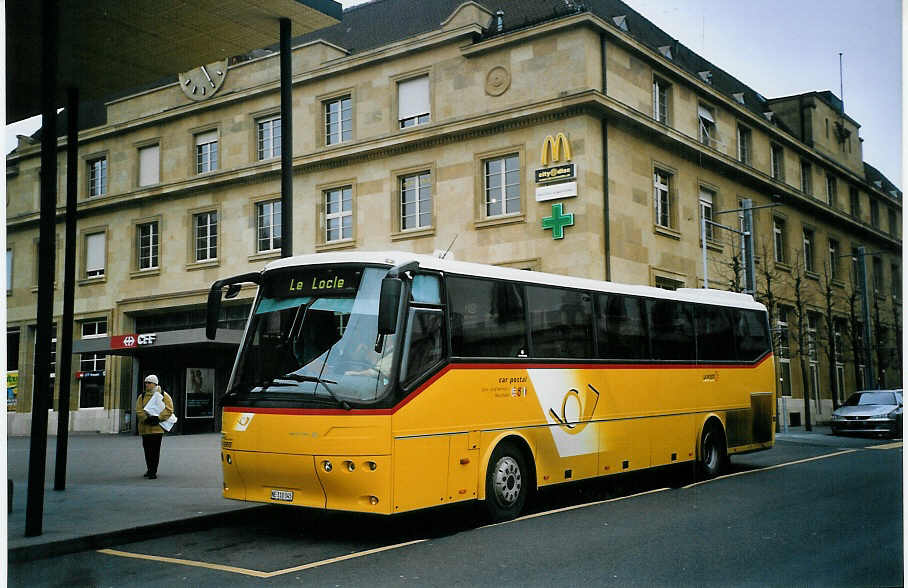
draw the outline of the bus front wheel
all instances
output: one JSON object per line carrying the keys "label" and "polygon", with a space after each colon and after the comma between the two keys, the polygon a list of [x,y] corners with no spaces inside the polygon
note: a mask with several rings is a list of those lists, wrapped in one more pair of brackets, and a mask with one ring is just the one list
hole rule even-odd
{"label": "bus front wheel", "polygon": [[706,425],[701,440],[700,457],[699,464],[700,474],[703,479],[710,479],[716,477],[720,473],[722,468],[726,461],[726,451],[724,437],[719,426],[714,423]]}
{"label": "bus front wheel", "polygon": [[519,515],[526,502],[530,481],[527,476],[528,470],[523,453],[513,443],[502,443],[496,447],[490,459],[486,477],[486,493],[485,504],[489,515],[493,522],[503,521],[512,519]]}

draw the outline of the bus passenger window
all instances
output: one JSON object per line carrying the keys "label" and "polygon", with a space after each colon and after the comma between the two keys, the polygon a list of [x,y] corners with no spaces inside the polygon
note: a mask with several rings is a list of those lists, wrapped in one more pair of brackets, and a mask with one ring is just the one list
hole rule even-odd
{"label": "bus passenger window", "polygon": [[598,314],[597,318],[599,357],[605,359],[623,360],[628,359],[649,359],[647,326],[642,299],[618,294],[601,294],[598,298]]}
{"label": "bus passenger window", "polygon": [[697,354],[699,362],[722,361],[737,360],[734,332],[732,328],[732,309],[723,307],[700,305],[695,309],[697,318]]}
{"label": "bus passenger window", "polygon": [[692,305],[672,300],[647,300],[649,327],[653,359],[675,361],[690,361],[695,360],[696,350],[692,317]]}
{"label": "bus passenger window", "polygon": [[734,314],[734,328],[736,337],[738,358],[742,361],[754,361],[760,358],[766,353],[770,351],[770,344],[765,314],[757,311],[735,309]]}
{"label": "bus passenger window", "polygon": [[409,313],[407,334],[401,370],[401,381],[405,383],[412,382],[439,362],[444,357],[444,324],[442,310],[435,309],[412,308]]}
{"label": "bus passenger window", "polygon": [[450,276],[446,279],[449,306],[454,324],[454,331],[452,355],[462,357],[486,357],[513,358],[524,355],[527,348],[524,309],[524,288],[521,284]]}
{"label": "bus passenger window", "polygon": [[414,277],[411,290],[411,300],[420,303],[441,305],[440,284],[438,276],[422,274],[416,274]]}
{"label": "bus passenger window", "polygon": [[527,292],[534,357],[555,358],[589,358],[593,357],[592,302],[590,295],[582,292],[551,288],[529,286]]}

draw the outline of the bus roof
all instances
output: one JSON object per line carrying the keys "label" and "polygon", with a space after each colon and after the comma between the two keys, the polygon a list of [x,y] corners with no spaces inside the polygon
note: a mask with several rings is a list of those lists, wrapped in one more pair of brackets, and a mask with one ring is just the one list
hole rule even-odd
{"label": "bus roof", "polygon": [[765,306],[755,300],[751,295],[719,290],[684,288],[672,291],[654,287],[603,281],[468,262],[448,260],[428,255],[397,251],[351,251],[309,254],[280,259],[266,265],[265,272],[283,268],[311,265],[327,265],[345,263],[360,263],[393,266],[415,261],[419,263],[420,268],[440,271],[449,274],[508,280],[530,284],[547,285],[690,302],[759,310],[765,311]]}

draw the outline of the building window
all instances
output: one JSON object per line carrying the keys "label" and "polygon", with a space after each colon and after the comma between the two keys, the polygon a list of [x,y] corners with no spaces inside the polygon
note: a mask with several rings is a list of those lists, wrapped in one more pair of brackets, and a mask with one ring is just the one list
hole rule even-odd
{"label": "building window", "polygon": [[826,179],[827,202],[830,206],[834,208],[838,207],[837,188],[837,182],[835,177],[831,174],[827,174]]}
{"label": "building window", "polygon": [[160,146],[157,144],[142,147],[138,149],[139,161],[139,185],[140,187],[158,184],[160,181]]}
{"label": "building window", "polygon": [[856,187],[851,186],[849,189],[849,195],[850,203],[851,215],[856,218],[860,218],[861,214],[860,205],[860,199],[858,191]]}
{"label": "building window", "polygon": [[[774,331],[777,356],[779,360],[781,396],[791,396],[790,355],[790,348],[789,317],[790,311],[788,307],[780,306],[778,312],[778,319]],[[787,418],[786,414],[783,418]]]}
{"label": "building window", "polygon": [[520,180],[520,166],[519,155],[515,153],[501,157],[485,160],[483,164],[484,174],[484,200],[485,216],[490,217],[521,213]]}
{"label": "building window", "polygon": [[815,273],[816,270],[814,256],[814,231],[805,227],[803,230],[803,250],[805,269],[807,273]]}
{"label": "building window", "polygon": [[830,238],[828,241],[828,248],[829,258],[828,262],[829,266],[829,278],[832,280],[838,280],[840,277],[840,261],[841,257],[840,252],[840,246],[837,240]]}
{"label": "building window", "polygon": [[784,152],[782,146],[775,144],[771,144],[771,170],[772,178],[781,182],[785,180],[784,167]]}
{"label": "building window", "polygon": [[750,165],[751,161],[752,145],[751,147],[752,137],[751,130],[745,126],[738,125],[737,129],[738,147],[738,160],[745,165]]}
{"label": "building window", "polygon": [[324,191],[325,232],[324,237],[326,243],[348,239],[352,238],[353,221],[352,202],[352,186],[345,186]]}
{"label": "building window", "polygon": [[872,257],[873,273],[873,277],[872,275],[874,294],[880,294],[883,290],[883,268],[882,259],[877,256]]}
{"label": "building window", "polygon": [[273,251],[281,248],[281,201],[277,199],[263,202],[256,203],[256,251],[260,253]]}
{"label": "building window", "polygon": [[[78,375],[80,390],[79,408],[86,408],[99,407],[103,406],[103,395],[106,372],[106,355],[95,353],[87,353],[80,356],[80,366]],[[107,336],[107,318],[88,320],[81,323],[82,339],[87,339]]]}
{"label": "building window", "polygon": [[804,160],[801,160],[801,191],[806,194],[811,195],[813,194],[812,179],[812,167],[810,163]]}
{"label": "building window", "polygon": [[879,229],[880,222],[879,215],[879,204],[877,200],[870,198],[870,217],[872,228]]}
{"label": "building window", "polygon": [[422,76],[398,82],[398,111],[399,128],[405,128],[430,122],[430,100],[429,75]]}
{"label": "building window", "polygon": [[653,85],[653,118],[660,123],[668,125],[669,121],[670,89],[671,85],[667,82],[658,78],[654,78]]}
{"label": "building window", "polygon": [[158,268],[159,260],[159,223],[155,221],[137,224],[137,248],[138,270],[148,270]]}
{"label": "building window", "polygon": [[400,205],[400,229],[404,230],[428,227],[432,226],[432,209],[431,176],[429,171],[400,177],[399,181]]}
{"label": "building window", "polygon": [[706,145],[715,146],[718,138],[715,117],[714,109],[703,104],[698,104],[699,134],[700,142]]}
{"label": "building window", "polygon": [[210,132],[201,133],[195,136],[196,150],[196,173],[204,173],[214,171],[218,169],[218,132],[215,130]]}
{"label": "building window", "polygon": [[658,288],[674,291],[684,287],[684,282],[666,277],[662,276],[654,276],[654,286]]}
{"label": "building window", "polygon": [[87,278],[94,278],[103,277],[105,273],[106,249],[106,234],[102,232],[85,235],[85,261],[84,276]]}
{"label": "building window", "polygon": [[107,192],[107,162],[106,157],[99,157],[88,161],[88,193],[89,197],[95,197],[103,195]]}
{"label": "building window", "polygon": [[[699,195],[699,204],[701,217],[707,221],[713,221],[714,192],[701,187]],[[705,222],[705,236],[707,240],[714,240],[714,228],[709,222]]]}
{"label": "building window", "polygon": [[14,258],[12,249],[6,249],[6,289],[9,293],[12,289],[13,261],[13,257]]}
{"label": "building window", "polygon": [[859,247],[853,246],[851,256],[851,275],[852,283],[857,291],[863,290],[863,284],[861,279],[860,270],[861,257]]}
{"label": "building window", "polygon": [[777,217],[773,219],[774,251],[775,261],[779,263],[786,263],[787,258],[786,251],[785,221]]}
{"label": "building window", "polygon": [[330,100],[324,102],[325,130],[325,144],[330,145],[335,144],[352,139],[352,101],[349,95]]}
{"label": "building window", "polygon": [[281,120],[280,116],[273,116],[267,118],[256,120],[257,136],[257,157],[259,161],[279,157],[281,153]]}
{"label": "building window", "polygon": [[898,234],[898,229],[897,216],[896,211],[889,207],[888,211],[888,215],[889,231],[890,235],[897,236]]}
{"label": "building window", "polygon": [[193,215],[195,251],[195,261],[198,262],[215,260],[218,256],[217,250],[218,244],[218,215],[216,211],[209,211]]}
{"label": "building window", "polygon": [[654,171],[654,199],[655,221],[656,225],[668,228],[672,228],[671,191],[671,174],[661,170]]}

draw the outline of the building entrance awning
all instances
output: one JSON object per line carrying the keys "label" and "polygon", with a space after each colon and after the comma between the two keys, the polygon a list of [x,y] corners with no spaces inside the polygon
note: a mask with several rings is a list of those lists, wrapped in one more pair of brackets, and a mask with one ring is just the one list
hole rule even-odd
{"label": "building entrance awning", "polygon": [[189,346],[220,347],[230,348],[240,346],[243,330],[219,329],[215,340],[209,340],[206,336],[205,328],[197,328],[156,333],[114,335],[107,337],[90,338],[74,341],[72,347],[73,354],[94,353],[109,355],[116,355],[133,356],[145,352],[172,350]]}

